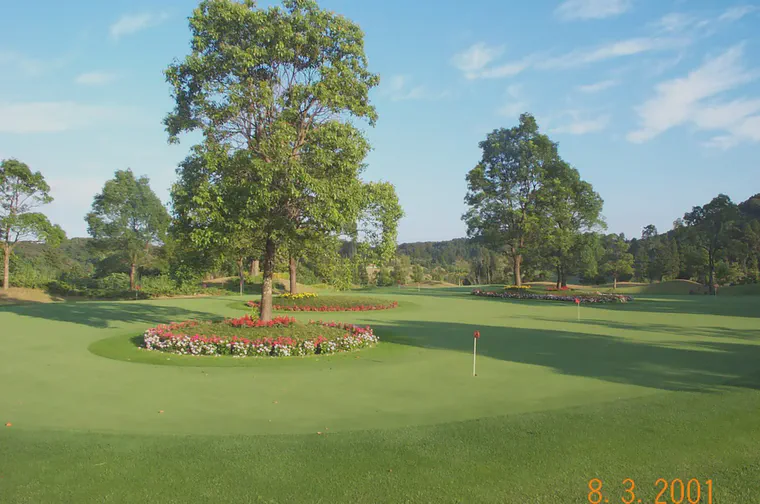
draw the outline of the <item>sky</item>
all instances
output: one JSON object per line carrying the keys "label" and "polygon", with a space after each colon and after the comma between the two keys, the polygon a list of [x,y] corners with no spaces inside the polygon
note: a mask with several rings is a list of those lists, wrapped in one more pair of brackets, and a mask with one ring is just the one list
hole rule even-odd
{"label": "sky", "polygon": [[[559,143],[560,153],[605,199],[603,212],[609,231],[635,237],[650,222],[663,232],[694,205],[703,205],[720,192],[739,202],[760,191],[760,1],[640,0],[468,0],[385,0],[381,2],[322,0],[319,5],[348,17],[363,27],[370,70],[381,75],[381,83],[370,95],[380,117],[375,127],[364,126],[372,147],[363,178],[394,183],[406,215],[399,225],[399,242],[444,240],[464,236],[465,175],[481,159],[478,144],[492,129],[516,126],[520,113],[532,112],[543,132]],[[149,176],[153,189],[168,206],[177,164],[189,153],[192,137],[170,146],[161,121],[174,105],[162,70],[189,52],[188,18],[197,4],[193,1],[99,0],[16,2],[0,0],[0,159],[15,158],[44,173],[56,201],[43,210],[71,236],[87,236],[84,219],[95,195],[116,170],[130,168],[137,174]]]}

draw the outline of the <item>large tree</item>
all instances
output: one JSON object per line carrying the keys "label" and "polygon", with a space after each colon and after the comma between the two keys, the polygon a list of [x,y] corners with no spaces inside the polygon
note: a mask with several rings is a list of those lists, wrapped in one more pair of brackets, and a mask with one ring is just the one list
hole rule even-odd
{"label": "large tree", "polygon": [[506,251],[513,261],[514,280],[516,285],[522,285],[521,267],[525,250],[537,246],[540,233],[541,221],[545,208],[541,203],[541,192],[547,179],[547,171],[561,161],[555,144],[545,135],[540,133],[535,118],[529,114],[521,114],[518,125],[512,128],[494,130],[479,145],[482,151],[481,162],[467,174],[468,192],[464,200],[470,208],[463,217],[468,227],[468,236],[477,237],[494,249]]}
{"label": "large tree", "polygon": [[573,264],[580,262],[578,246],[583,233],[605,226],[601,216],[603,200],[590,183],[582,180],[578,171],[567,163],[559,159],[547,166],[545,180],[539,194],[540,207],[538,232],[542,238],[541,248],[551,266],[556,270],[558,287],[567,285],[567,277]]}
{"label": "large tree", "polygon": [[261,319],[271,320],[273,270],[277,249],[297,237],[299,229],[307,224],[312,231],[325,234],[337,232],[356,219],[360,210],[361,182],[359,178],[369,146],[361,131],[353,125],[352,118],[365,118],[373,125],[377,115],[368,98],[369,90],[378,84],[379,78],[368,71],[362,32],[358,26],[346,18],[322,9],[312,0],[283,0],[283,7],[257,8],[255,1],[208,0],[201,2],[190,19],[192,39],[191,54],[168,68],[166,75],[173,88],[176,105],[165,121],[171,141],[183,132],[201,130],[208,150],[223,150],[231,161],[219,168],[235,175],[246,196],[246,214],[261,230],[264,246]]}
{"label": "large tree", "polygon": [[684,222],[690,231],[690,237],[695,245],[707,253],[708,278],[710,294],[715,294],[715,270],[718,254],[730,244],[738,215],[738,208],[727,195],[721,194],[703,206],[694,206],[692,211],[684,215]]}
{"label": "large tree", "polygon": [[41,172],[32,172],[26,164],[14,159],[7,159],[0,162],[0,230],[2,241],[4,262],[3,275],[3,290],[9,289],[9,271],[10,259],[17,244],[22,241],[41,241],[56,246],[66,237],[60,226],[51,224],[45,214],[33,211],[40,206],[54,201],[49,193],[50,189]]}
{"label": "large tree", "polygon": [[129,169],[116,171],[113,179],[107,181],[101,192],[95,196],[91,212],[87,213],[88,232],[95,240],[95,246],[104,251],[120,258],[129,266],[130,288],[134,291],[136,284],[136,270],[150,257],[154,247],[163,242],[170,220],[167,210],[150,187],[148,178],[144,176],[137,178]]}

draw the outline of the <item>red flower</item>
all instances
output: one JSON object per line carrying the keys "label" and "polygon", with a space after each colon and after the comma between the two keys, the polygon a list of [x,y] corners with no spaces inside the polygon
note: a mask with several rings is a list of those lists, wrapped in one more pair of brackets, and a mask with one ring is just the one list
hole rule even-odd
{"label": "red flower", "polygon": [[479,330],[475,330],[473,334],[473,335],[475,339],[479,339],[480,338],[480,334]]}

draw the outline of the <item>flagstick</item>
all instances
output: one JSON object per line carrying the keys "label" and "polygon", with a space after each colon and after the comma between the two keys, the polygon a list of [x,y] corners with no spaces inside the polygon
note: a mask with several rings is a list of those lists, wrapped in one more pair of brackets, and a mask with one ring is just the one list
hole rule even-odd
{"label": "flagstick", "polygon": [[477,338],[473,338],[474,343],[473,352],[473,376],[476,376],[476,362],[477,342]]}
{"label": "flagstick", "polygon": [[577,320],[580,321],[580,303],[578,303],[577,306]]}

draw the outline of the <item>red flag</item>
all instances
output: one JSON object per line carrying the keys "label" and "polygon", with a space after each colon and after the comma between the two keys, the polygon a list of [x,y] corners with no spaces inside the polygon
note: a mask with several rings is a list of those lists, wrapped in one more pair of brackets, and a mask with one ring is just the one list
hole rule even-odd
{"label": "red flag", "polygon": [[576,297],[574,301],[575,301],[575,303],[579,305],[581,301],[580,300],[580,299]]}
{"label": "red flag", "polygon": [[480,333],[477,329],[476,331],[474,331],[473,335],[475,339],[479,339],[480,337]]}

